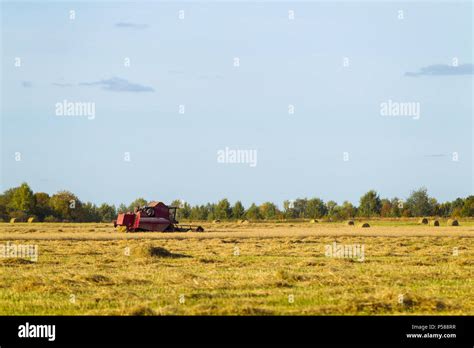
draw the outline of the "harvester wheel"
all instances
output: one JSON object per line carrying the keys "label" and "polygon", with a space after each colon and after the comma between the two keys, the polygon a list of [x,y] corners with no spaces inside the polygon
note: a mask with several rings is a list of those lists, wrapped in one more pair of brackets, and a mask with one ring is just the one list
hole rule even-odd
{"label": "harvester wheel", "polygon": [[196,229],[196,232],[204,232],[204,228],[200,226],[199,225]]}

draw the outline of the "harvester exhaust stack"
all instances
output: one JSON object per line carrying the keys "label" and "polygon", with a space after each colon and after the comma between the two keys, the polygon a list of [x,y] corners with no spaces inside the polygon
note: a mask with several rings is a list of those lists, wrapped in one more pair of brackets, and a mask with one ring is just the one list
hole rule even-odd
{"label": "harvester exhaust stack", "polygon": [[179,225],[179,223],[176,219],[176,214],[178,207],[170,207],[161,202],[150,202],[147,206],[141,207],[137,207],[133,213],[119,213],[117,219],[114,223],[114,227],[121,226],[126,227],[127,232],[149,231],[164,232],[185,232],[190,231],[203,232],[204,230],[201,226],[183,225]]}

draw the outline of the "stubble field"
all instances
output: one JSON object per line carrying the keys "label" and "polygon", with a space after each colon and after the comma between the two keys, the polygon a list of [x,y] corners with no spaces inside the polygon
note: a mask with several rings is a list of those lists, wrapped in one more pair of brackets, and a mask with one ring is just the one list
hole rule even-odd
{"label": "stubble field", "polygon": [[[423,226],[409,221],[373,221],[370,228],[360,228],[339,223],[306,223],[204,224],[205,233],[119,233],[110,224],[40,223],[0,224],[0,245],[37,245],[37,262],[25,257],[0,257],[0,315],[398,315],[403,314],[474,315],[474,252],[474,223],[460,220],[461,226],[449,227],[442,221],[440,227]],[[336,253],[341,246],[345,253]]]}

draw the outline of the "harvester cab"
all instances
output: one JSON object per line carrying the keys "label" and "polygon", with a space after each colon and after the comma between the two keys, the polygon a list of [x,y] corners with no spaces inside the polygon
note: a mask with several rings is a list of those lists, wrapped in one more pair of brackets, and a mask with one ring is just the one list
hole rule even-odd
{"label": "harvester cab", "polygon": [[176,220],[176,216],[178,207],[169,207],[161,202],[150,202],[149,204],[143,207],[139,207],[135,208],[133,213],[119,213],[117,218],[114,223],[114,227],[120,226],[124,226],[127,232],[149,231],[166,232],[183,232],[192,231],[203,232],[204,230],[201,226],[185,225],[177,225],[180,223]]}
{"label": "harvester cab", "polygon": [[169,217],[170,221],[176,224],[179,224],[179,221],[176,220],[177,211],[178,207],[169,207]]}

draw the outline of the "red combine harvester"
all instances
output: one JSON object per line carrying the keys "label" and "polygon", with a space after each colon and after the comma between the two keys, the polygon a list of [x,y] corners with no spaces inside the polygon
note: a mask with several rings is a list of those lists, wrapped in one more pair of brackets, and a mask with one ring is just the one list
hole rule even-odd
{"label": "red combine harvester", "polygon": [[121,226],[125,226],[127,232],[149,231],[164,232],[185,232],[190,231],[203,232],[204,230],[201,226],[183,225],[178,225],[179,223],[176,219],[176,212],[179,207],[169,207],[161,202],[151,202],[146,207],[136,208],[134,213],[119,213],[117,219],[114,223],[114,227]]}

